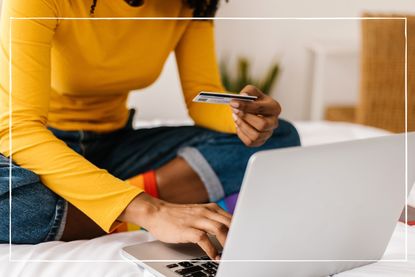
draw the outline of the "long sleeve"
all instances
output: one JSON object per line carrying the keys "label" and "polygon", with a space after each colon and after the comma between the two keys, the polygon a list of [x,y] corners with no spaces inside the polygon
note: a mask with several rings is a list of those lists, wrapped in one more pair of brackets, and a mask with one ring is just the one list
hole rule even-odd
{"label": "long sleeve", "polygon": [[[53,0],[38,0],[34,1],[16,0],[4,0],[1,20],[0,79],[0,152],[7,156],[12,156],[13,161],[19,165],[36,173],[45,185],[81,210],[98,224],[103,229],[108,232],[116,219],[132,199],[143,191],[111,175],[107,171],[96,167],[56,138],[46,127],[47,121],[51,87],[51,49],[54,33],[59,23],[58,19],[40,20],[32,17],[57,17],[59,13],[59,1]],[[17,20],[9,20],[10,17],[30,17],[33,19]],[[11,138],[8,134],[11,127]],[[10,138],[12,147],[9,147]],[[8,66],[11,65],[11,73]]]}
{"label": "long sleeve", "polygon": [[213,22],[204,20],[194,20],[189,23],[175,50],[176,58],[179,70],[181,82],[185,100],[190,117],[195,121],[196,125],[227,133],[235,133],[235,125],[232,118],[230,106],[225,105],[217,105],[196,103],[192,102],[193,98],[202,90],[209,91],[225,91],[221,83],[219,71],[215,54],[215,50],[213,26]]}

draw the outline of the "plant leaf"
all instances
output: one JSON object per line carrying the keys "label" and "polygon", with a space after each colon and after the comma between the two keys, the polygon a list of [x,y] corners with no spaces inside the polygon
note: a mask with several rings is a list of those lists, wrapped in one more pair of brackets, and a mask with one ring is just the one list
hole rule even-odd
{"label": "plant leaf", "polygon": [[270,67],[266,76],[263,81],[259,87],[263,93],[267,94],[268,95],[270,94],[272,86],[273,86],[279,74],[280,70],[279,64],[277,63],[276,63]]}

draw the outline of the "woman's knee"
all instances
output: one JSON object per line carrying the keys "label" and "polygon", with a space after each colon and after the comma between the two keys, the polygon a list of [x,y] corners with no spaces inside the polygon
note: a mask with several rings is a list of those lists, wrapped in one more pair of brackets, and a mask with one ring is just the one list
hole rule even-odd
{"label": "woman's knee", "polygon": [[283,119],[279,119],[279,123],[278,127],[274,132],[272,139],[276,140],[279,144],[284,144],[279,147],[287,147],[300,146],[301,144],[301,140],[298,132],[294,125],[288,121],[287,121]]}
{"label": "woman's knee", "polygon": [[[0,214],[2,215],[0,219],[0,242],[9,243],[9,233],[11,229],[11,243],[38,243],[46,240],[52,230],[56,220],[56,214],[58,202],[63,200],[41,183],[39,177],[31,171],[13,164],[10,172],[10,164],[8,159],[0,155]],[[9,219],[11,219],[11,226],[9,226]]]}

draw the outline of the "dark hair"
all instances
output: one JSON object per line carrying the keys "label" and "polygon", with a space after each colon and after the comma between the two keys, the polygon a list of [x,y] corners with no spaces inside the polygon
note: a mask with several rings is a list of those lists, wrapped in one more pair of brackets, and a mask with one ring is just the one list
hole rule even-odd
{"label": "dark hair", "polygon": [[193,13],[193,17],[214,17],[218,8],[219,2],[219,0],[183,0],[194,10]]}
{"label": "dark hair", "polygon": [[[193,13],[193,17],[214,17],[217,10],[219,4],[219,0],[183,0],[188,6],[194,10]],[[97,3],[97,0],[93,0],[90,9],[90,15],[94,14]],[[226,0],[227,3],[228,0]]]}
{"label": "dark hair", "polygon": [[90,15],[93,15],[94,14],[97,2],[97,0],[93,0],[90,8]]}

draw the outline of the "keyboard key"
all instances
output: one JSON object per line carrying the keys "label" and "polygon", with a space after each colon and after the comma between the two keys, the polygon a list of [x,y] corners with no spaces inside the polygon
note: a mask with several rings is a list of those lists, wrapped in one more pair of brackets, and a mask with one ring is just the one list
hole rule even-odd
{"label": "keyboard key", "polygon": [[189,267],[182,269],[176,270],[175,272],[181,275],[184,275],[204,270],[204,268],[200,266],[191,266],[193,267]]}
{"label": "keyboard key", "polygon": [[203,272],[209,275],[214,274],[212,275],[216,274],[216,269],[205,269]]}
{"label": "keyboard key", "polygon": [[179,262],[178,264],[183,267],[188,268],[186,267],[191,267],[194,265],[192,263],[188,262]]}
{"label": "keyboard key", "polygon": [[171,269],[172,268],[178,267],[178,264],[168,264],[170,265],[166,265],[166,267]]}
{"label": "keyboard key", "polygon": [[178,264],[183,267],[187,268],[188,267],[192,267],[193,265],[193,263],[185,261],[186,262],[179,262]]}
{"label": "keyboard key", "polygon": [[215,269],[217,268],[217,264],[216,266],[213,262],[208,262],[204,264],[201,265],[206,269]]}
{"label": "keyboard key", "polygon": [[184,276],[185,277],[205,277],[209,276],[204,273],[199,271],[198,272],[192,273],[189,274]]}

